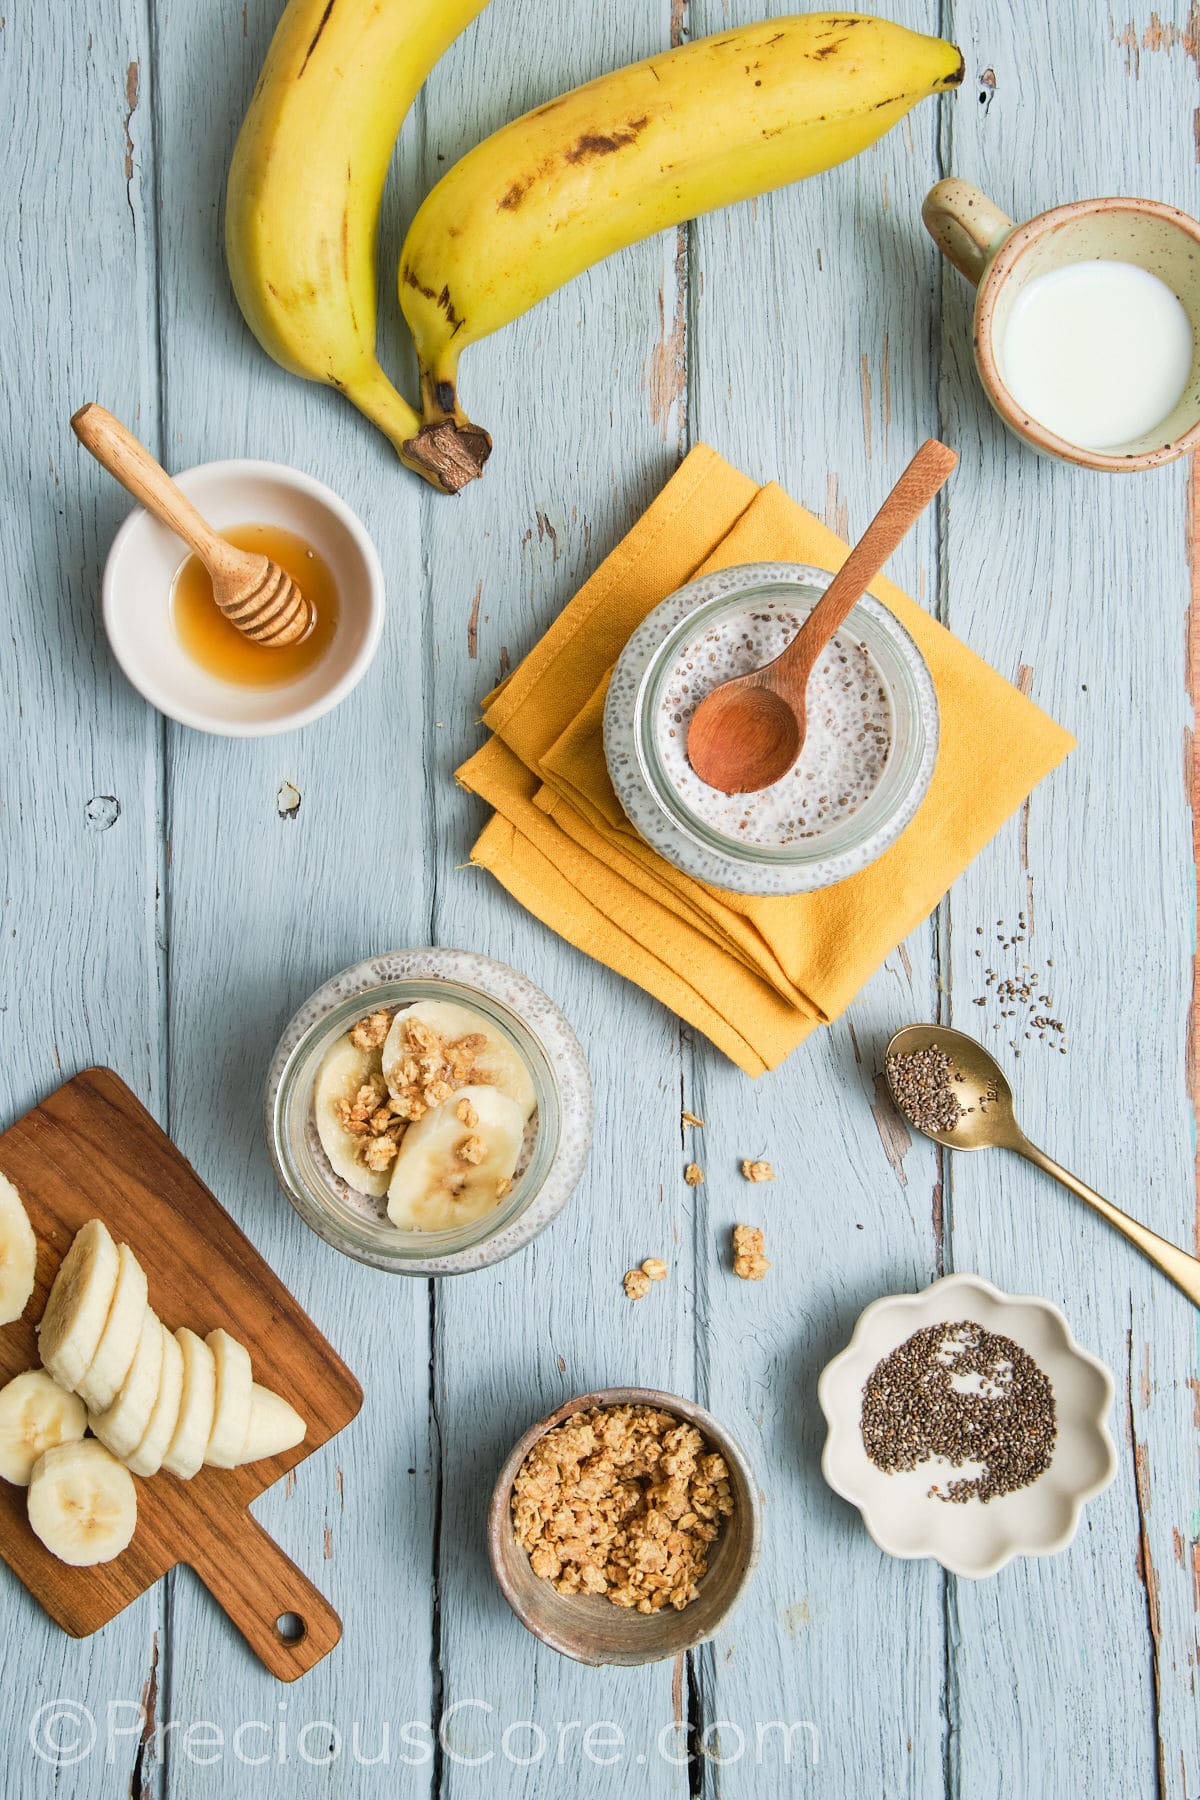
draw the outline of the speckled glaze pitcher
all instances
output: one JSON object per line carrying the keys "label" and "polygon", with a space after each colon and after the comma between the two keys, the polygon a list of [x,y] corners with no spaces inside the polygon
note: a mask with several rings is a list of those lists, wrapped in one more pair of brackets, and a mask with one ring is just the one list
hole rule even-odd
{"label": "speckled glaze pitcher", "polygon": [[991,405],[1010,428],[1036,450],[1088,468],[1109,472],[1144,470],[1169,462],[1200,446],[1200,350],[1196,351],[1186,388],[1172,412],[1149,431],[1114,450],[1095,450],[1076,445],[1032,419],[1006,386],[1000,371],[1004,337],[1014,305],[1023,287],[1034,277],[1086,259],[1111,259],[1135,264],[1159,277],[1177,295],[1191,322],[1194,343],[1200,347],[1200,224],[1180,210],[1152,200],[1115,197],[1077,201],[1062,205],[1017,225],[972,183],[953,178],[940,181],[925,197],[922,220],[938,248],[978,290],[974,314],[973,347],[980,378]]}

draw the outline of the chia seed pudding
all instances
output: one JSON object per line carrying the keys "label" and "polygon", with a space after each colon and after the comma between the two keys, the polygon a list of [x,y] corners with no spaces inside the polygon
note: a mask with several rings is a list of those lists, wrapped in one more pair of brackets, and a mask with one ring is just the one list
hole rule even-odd
{"label": "chia seed pudding", "polygon": [[829,571],[795,563],[754,563],[712,571],[668,596],[637,627],[622,650],[609,683],[604,714],[604,745],[608,770],[621,807],[642,839],[668,862],[704,883],[745,895],[785,895],[817,890],[857,874],[877,859],[912,821],[927,791],[937,757],[939,726],[937,698],[929,670],[914,640],[892,611],[868,594],[858,601],[812,677],[808,743],[795,770],[771,789],[750,797],[725,796],[698,781],[686,758],[686,723],[704,693],[725,676],[759,666],[781,651],[833,579]]}
{"label": "chia seed pudding", "polygon": [[656,719],[656,739],[663,766],[684,807],[717,833],[751,846],[784,847],[814,840],[851,818],[879,784],[890,754],[894,731],[892,706],[883,675],[863,640],[845,630],[835,635],[817,661],[808,685],[807,733],[799,761],[780,781],[757,793],[730,796],[701,781],[691,767],[686,749],[689,721],[709,690],[736,676],[752,671],[778,657],[798,632],[804,616],[782,599],[722,615],[684,646],[667,676]]}

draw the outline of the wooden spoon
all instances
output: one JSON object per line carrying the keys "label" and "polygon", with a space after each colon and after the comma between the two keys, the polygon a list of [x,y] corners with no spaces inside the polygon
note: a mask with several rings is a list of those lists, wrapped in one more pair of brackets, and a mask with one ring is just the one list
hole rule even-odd
{"label": "wooden spoon", "polygon": [[225,616],[250,639],[264,646],[279,647],[299,641],[311,629],[314,611],[291,576],[280,565],[261,554],[236,548],[214,531],[152,455],[109,411],[91,402],[75,413],[70,424],[83,445],[143,506],[187,544],[205,566],[212,582],[214,599]]}
{"label": "wooden spoon", "polygon": [[800,755],[806,736],[807,685],[817,658],[869,584],[956,467],[958,455],[937,439],[928,439],[911,460],[867,530],[787,648],[768,665],[720,684],[707,694],[692,717],[687,738],[687,755],[697,775],[708,785],[726,793],[752,793],[774,784],[790,771]]}

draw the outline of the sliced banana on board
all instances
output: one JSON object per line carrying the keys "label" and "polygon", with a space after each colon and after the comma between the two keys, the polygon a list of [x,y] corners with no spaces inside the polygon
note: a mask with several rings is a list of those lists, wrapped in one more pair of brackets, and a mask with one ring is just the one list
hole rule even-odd
{"label": "sliced banana on board", "polygon": [[275,1456],[303,1441],[306,1434],[306,1422],[282,1396],[254,1382],[251,1392],[249,1427],[239,1460],[243,1464]]}
{"label": "sliced banana on board", "polygon": [[376,1198],[382,1197],[388,1189],[390,1171],[372,1172],[359,1159],[357,1153],[362,1140],[344,1129],[338,1114],[338,1103],[352,1103],[361,1088],[374,1076],[382,1073],[380,1049],[362,1049],[346,1034],[335,1042],[322,1063],[315,1085],[313,1106],[318,1136],[334,1172],[355,1190]]}
{"label": "sliced banana on board", "polygon": [[175,1336],[164,1326],[160,1326],[162,1337],[162,1359],[159,1387],[145,1432],[133,1452],[125,1458],[126,1465],[135,1475],[149,1478],[158,1472],[172,1441],[180,1410],[183,1376],[183,1352]]}
{"label": "sliced banana on board", "polygon": [[93,1360],[76,1385],[76,1390],[91,1412],[102,1413],[111,1406],[131,1367],[137,1348],[143,1319],[148,1303],[148,1289],[146,1275],[130,1248],[123,1244],[118,1247],[119,1273],[109,1313]]}
{"label": "sliced banana on board", "polygon": [[214,1420],[204,1460],[210,1466],[228,1469],[237,1466],[241,1460],[249,1426],[253,1380],[250,1355],[243,1345],[221,1328],[209,1333],[205,1341],[213,1355],[216,1379]]}
{"label": "sliced banana on board", "polygon": [[14,1377],[0,1391],[0,1478],[19,1486],[27,1486],[35,1463],[48,1449],[83,1439],[87,1426],[87,1413],[82,1401],[59,1386],[45,1370],[32,1370]]}
{"label": "sliced banana on board", "polygon": [[403,1062],[414,1054],[406,1035],[409,1023],[425,1025],[449,1046],[467,1036],[480,1036],[486,1041],[474,1056],[473,1081],[498,1088],[522,1108],[523,1119],[529,1117],[537,1103],[533,1083],[521,1055],[498,1028],[473,1009],[450,1001],[421,1000],[396,1013],[383,1048],[383,1072],[390,1090],[397,1091],[403,1084],[401,1073]]}
{"label": "sliced banana on board", "polygon": [[129,1371],[111,1407],[103,1413],[88,1416],[92,1431],[115,1456],[125,1459],[135,1451],[145,1434],[157,1399],[162,1374],[164,1330],[153,1309],[146,1307],[137,1348]]}
{"label": "sliced banana on board", "polygon": [[[481,1217],[497,1205],[516,1168],[524,1134],[525,1114],[517,1101],[493,1086],[466,1086],[410,1126],[401,1143],[388,1192],[388,1219],[402,1230],[433,1231],[452,1229]],[[475,1118],[468,1124],[458,1116],[464,1101]]]}
{"label": "sliced banana on board", "polygon": [[58,1270],[38,1329],[40,1357],[44,1365],[62,1386],[74,1391],[95,1357],[108,1318],[119,1275],[120,1261],[116,1244],[100,1219],[91,1219],[77,1232]]}
{"label": "sliced banana on board", "polygon": [[21,1317],[33,1291],[36,1260],[36,1238],[18,1190],[6,1176],[0,1173],[0,1325],[11,1323]]}
{"label": "sliced banana on board", "polygon": [[33,1467],[28,1490],[28,1518],[33,1531],[52,1554],[70,1566],[90,1566],[112,1560],[126,1548],[133,1537],[137,1516],[136,1484],[129,1472],[102,1444],[91,1438],[48,1449]]}
{"label": "sliced banana on board", "polygon": [[181,1373],[182,1385],[178,1417],[171,1442],[161,1464],[164,1469],[180,1478],[191,1480],[203,1465],[214,1421],[216,1374],[213,1354],[203,1339],[186,1327],[179,1329],[175,1335],[181,1352]]}

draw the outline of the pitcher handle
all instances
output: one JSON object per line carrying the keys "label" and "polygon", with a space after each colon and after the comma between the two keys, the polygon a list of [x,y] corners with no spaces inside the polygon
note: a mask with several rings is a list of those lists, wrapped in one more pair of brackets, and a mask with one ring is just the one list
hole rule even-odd
{"label": "pitcher handle", "polygon": [[927,195],[922,207],[922,219],[935,244],[947,258],[972,284],[977,286],[989,261],[1004,239],[1014,228],[1014,223],[979,188],[955,177],[938,182]]}

